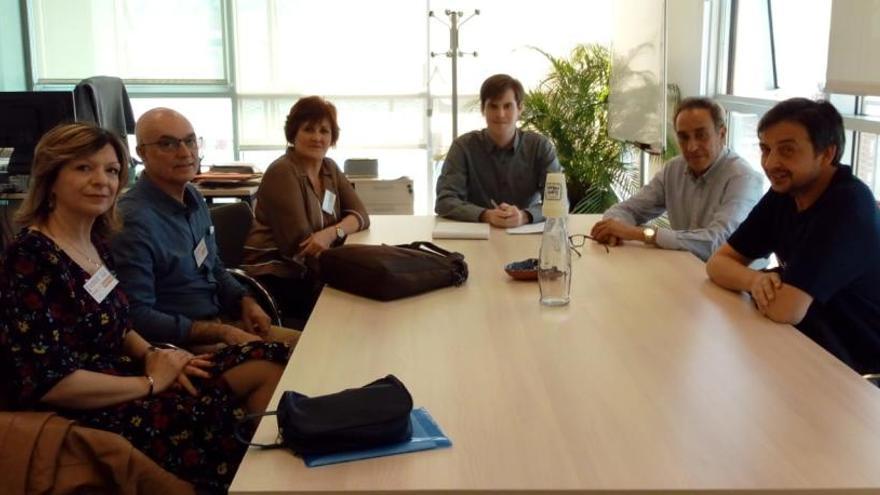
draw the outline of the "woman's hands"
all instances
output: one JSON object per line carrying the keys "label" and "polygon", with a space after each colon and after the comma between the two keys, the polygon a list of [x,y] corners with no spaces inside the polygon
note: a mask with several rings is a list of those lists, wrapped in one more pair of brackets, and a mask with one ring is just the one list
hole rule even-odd
{"label": "woman's hands", "polygon": [[302,248],[297,256],[316,256],[325,250],[329,249],[331,245],[337,238],[335,225],[313,233],[298,245]]}
{"label": "woman's hands", "polygon": [[176,383],[184,388],[191,394],[197,396],[198,392],[188,377],[195,376],[206,378],[211,376],[208,371],[213,365],[209,354],[194,355],[184,349],[155,349],[145,354],[145,373],[153,378],[154,384],[153,392],[158,393],[167,389]]}

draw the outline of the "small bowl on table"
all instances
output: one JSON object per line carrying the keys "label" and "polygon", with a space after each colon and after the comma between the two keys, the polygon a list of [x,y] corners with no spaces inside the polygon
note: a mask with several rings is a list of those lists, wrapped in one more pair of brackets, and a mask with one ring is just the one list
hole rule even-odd
{"label": "small bowl on table", "polygon": [[509,276],[516,280],[537,280],[539,261],[537,258],[530,258],[521,261],[511,262],[505,266],[505,270]]}

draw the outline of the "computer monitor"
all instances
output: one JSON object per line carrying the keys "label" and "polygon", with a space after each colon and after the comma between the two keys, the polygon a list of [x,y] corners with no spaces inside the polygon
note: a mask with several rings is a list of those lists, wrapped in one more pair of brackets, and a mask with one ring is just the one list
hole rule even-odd
{"label": "computer monitor", "polygon": [[66,122],[74,122],[76,118],[73,91],[35,91],[33,92],[0,92],[0,148],[14,148],[7,169],[8,175],[29,175],[35,147],[43,135],[58,124]]}

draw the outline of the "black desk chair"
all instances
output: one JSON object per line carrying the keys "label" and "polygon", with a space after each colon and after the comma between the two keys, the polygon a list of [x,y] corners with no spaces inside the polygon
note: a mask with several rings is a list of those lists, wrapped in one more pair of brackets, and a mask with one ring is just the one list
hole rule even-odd
{"label": "black desk chair", "polygon": [[270,317],[274,325],[282,326],[281,314],[271,294],[255,279],[239,268],[243,259],[244,245],[254,219],[252,211],[246,201],[215,206],[209,210],[215,230],[215,239],[218,249],[218,255],[229,273],[240,283],[245,286]]}

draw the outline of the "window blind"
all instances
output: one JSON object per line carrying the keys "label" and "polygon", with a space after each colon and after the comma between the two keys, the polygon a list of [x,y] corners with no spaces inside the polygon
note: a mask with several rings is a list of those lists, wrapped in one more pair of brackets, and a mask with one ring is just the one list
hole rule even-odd
{"label": "window blind", "polygon": [[617,0],[613,5],[613,32],[611,48],[612,58],[611,91],[609,98],[609,132],[612,137],[624,141],[647,144],[656,149],[662,148],[665,142],[666,102],[666,4],[665,0]]}
{"label": "window blind", "polygon": [[880,58],[876,52],[880,44],[880,0],[834,0],[832,5],[830,38],[828,54],[826,92],[859,95],[880,95]]}

